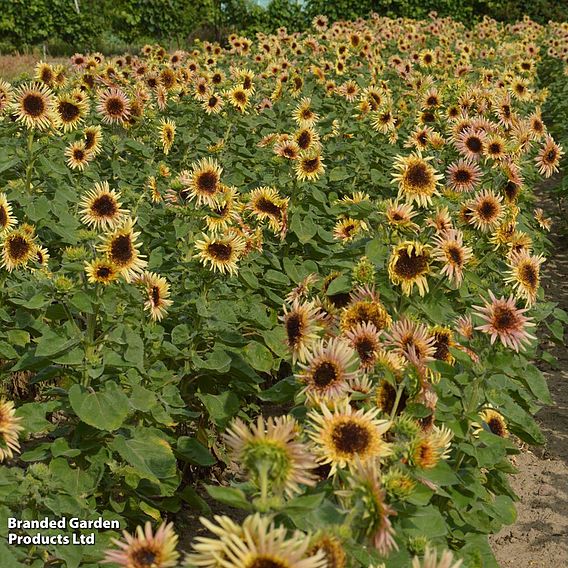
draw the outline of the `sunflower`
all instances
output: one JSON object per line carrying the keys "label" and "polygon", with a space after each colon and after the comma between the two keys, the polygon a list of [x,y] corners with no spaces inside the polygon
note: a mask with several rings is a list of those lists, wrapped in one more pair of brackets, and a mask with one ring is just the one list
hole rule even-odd
{"label": "sunflower", "polygon": [[431,248],[417,241],[405,241],[398,244],[392,251],[388,266],[388,273],[391,281],[396,285],[401,285],[403,294],[410,295],[415,284],[417,286],[420,295],[424,296],[428,289],[427,275],[431,273],[431,269],[430,264],[432,259]]}
{"label": "sunflower", "polygon": [[27,231],[24,226],[4,233],[2,245],[2,265],[10,272],[17,268],[25,266],[28,262],[34,258],[37,250],[37,246],[34,241],[33,234]]}
{"label": "sunflower", "polygon": [[480,412],[479,416],[483,423],[483,426],[477,427],[474,432],[477,433],[486,428],[492,433],[503,438],[507,438],[509,435],[507,424],[503,416],[490,405]]}
{"label": "sunflower", "polygon": [[176,128],[175,122],[170,120],[162,119],[160,123],[159,132],[164,154],[168,155],[173,145],[174,140],[175,136]]}
{"label": "sunflower", "polygon": [[107,285],[116,280],[119,276],[119,272],[113,263],[106,259],[97,259],[90,262],[85,261],[85,271],[89,282],[94,284],[97,283]]}
{"label": "sunflower", "polygon": [[55,80],[55,75],[53,67],[48,63],[40,61],[37,64],[35,68],[35,75],[37,80],[43,83],[48,86],[52,86]]}
{"label": "sunflower", "polygon": [[281,197],[275,188],[264,186],[252,191],[249,195],[249,203],[248,207],[257,218],[262,221],[267,220],[271,229],[275,232],[281,232],[286,223],[289,199]]}
{"label": "sunflower", "polygon": [[184,192],[190,201],[195,197],[198,205],[205,204],[211,207],[215,207],[218,199],[223,192],[224,188],[221,182],[221,175],[223,170],[216,160],[209,158],[203,158],[192,166],[192,172],[183,172],[180,176],[180,181],[185,185],[190,185]]}
{"label": "sunflower", "polygon": [[471,215],[469,223],[483,232],[488,232],[498,226],[504,214],[502,203],[503,199],[502,196],[496,194],[491,190],[486,189],[477,194],[475,198],[468,206]]}
{"label": "sunflower", "polygon": [[70,144],[65,150],[66,162],[71,169],[83,171],[87,164],[93,159],[94,155],[85,149],[85,143],[82,141],[77,141]]}
{"label": "sunflower", "polygon": [[441,554],[439,558],[436,549],[427,547],[424,554],[423,561],[421,561],[416,555],[413,559],[411,568],[462,568],[462,560],[454,560],[452,552],[448,550],[444,550]]}
{"label": "sunflower", "polygon": [[101,125],[91,126],[85,128],[83,132],[84,136],[84,149],[88,152],[93,156],[97,156],[101,150],[102,132]]}
{"label": "sunflower", "polygon": [[372,112],[371,115],[371,124],[372,128],[383,134],[387,134],[395,130],[396,124],[396,119],[391,109],[389,108],[385,108],[380,110]]}
{"label": "sunflower", "polygon": [[245,89],[241,86],[236,86],[227,92],[226,95],[228,100],[236,109],[242,113],[245,111],[249,103],[250,93]]}
{"label": "sunflower", "polygon": [[541,109],[536,109],[532,115],[528,117],[528,126],[531,137],[534,140],[539,140],[546,135],[546,127],[542,119],[541,113]]}
{"label": "sunflower", "polygon": [[321,321],[321,315],[320,308],[315,306],[314,301],[301,303],[299,297],[295,297],[289,310],[284,305],[284,315],[280,317],[286,331],[287,343],[292,355],[293,362],[299,361],[302,363],[306,362],[310,356],[310,350],[312,346],[317,339]]}
{"label": "sunflower", "polygon": [[335,239],[345,242],[352,241],[360,232],[366,228],[365,222],[347,217],[338,220],[335,225],[333,232],[333,235]]}
{"label": "sunflower", "polygon": [[419,226],[411,220],[418,214],[413,208],[412,203],[399,203],[398,201],[388,200],[385,215],[388,223],[393,227],[415,231],[419,229]]}
{"label": "sunflower", "polygon": [[535,160],[540,174],[547,178],[552,176],[554,172],[558,172],[558,165],[561,158],[564,154],[562,147],[558,145],[550,135],[547,135],[544,144],[541,148]]}
{"label": "sunflower", "polygon": [[444,176],[436,174],[435,170],[429,163],[430,158],[424,158],[419,154],[412,154],[406,157],[398,156],[395,160],[395,168],[397,171],[393,176],[393,181],[398,182],[399,192],[399,197],[405,199],[411,203],[415,201],[420,206],[425,207],[432,204],[432,197],[436,192],[437,181]]}
{"label": "sunflower", "polygon": [[544,212],[542,208],[536,208],[534,211],[534,217],[538,224],[543,230],[550,231],[552,226],[552,220],[545,217]]}
{"label": "sunflower", "polygon": [[525,251],[520,252],[512,252],[509,257],[509,270],[508,275],[504,282],[512,283],[516,294],[525,300],[528,306],[532,306],[535,302],[540,283],[540,267],[544,260],[543,255],[533,256]]}
{"label": "sunflower", "polygon": [[13,96],[13,90],[11,85],[7,82],[1,79],[0,80],[0,117],[9,106],[12,100]]}
{"label": "sunflower", "polygon": [[83,121],[84,117],[88,111],[88,104],[86,99],[79,99],[72,93],[70,94],[64,94],[59,96],[55,104],[55,109],[58,115],[59,122],[63,127],[63,131],[66,132],[73,130]]}
{"label": "sunflower", "polygon": [[18,438],[20,433],[24,428],[20,424],[22,417],[15,417],[15,410],[13,401],[6,401],[3,397],[0,401],[0,463],[7,459],[11,459],[14,455],[20,451],[20,446]]}
{"label": "sunflower", "polygon": [[482,172],[478,165],[469,160],[460,159],[449,166],[447,170],[447,185],[451,190],[459,192],[468,192],[474,190],[482,176]]}
{"label": "sunflower", "polygon": [[493,134],[488,136],[485,142],[483,153],[485,157],[495,160],[503,160],[506,156],[506,150],[505,141],[501,135]]}
{"label": "sunflower", "polygon": [[303,390],[308,396],[316,401],[323,400],[331,400],[343,397],[357,373],[354,369],[355,353],[351,347],[343,340],[339,338],[333,338],[326,341],[320,340],[314,344],[307,356],[305,364],[300,364],[301,372],[296,375],[297,380],[306,385]]}
{"label": "sunflower", "polygon": [[300,154],[301,150],[297,143],[293,140],[284,139],[276,143],[273,150],[276,155],[292,160],[296,160]]}
{"label": "sunflower", "polygon": [[155,321],[161,321],[166,314],[169,306],[174,302],[169,299],[170,293],[170,286],[166,279],[152,272],[144,272],[139,281],[144,284],[147,298],[143,308],[150,312],[151,319]]}
{"label": "sunflower", "polygon": [[380,339],[380,333],[372,322],[362,322],[349,329],[345,334],[345,338],[349,344],[356,352],[360,361],[360,368],[365,371],[371,370],[374,366],[377,360],[379,351],[381,346]]}
{"label": "sunflower", "polygon": [[456,346],[452,330],[447,327],[438,325],[430,328],[430,333],[434,338],[434,345],[435,351],[433,355],[434,359],[446,362],[450,364],[454,363],[455,359],[450,352],[450,348]]}
{"label": "sunflower", "polygon": [[123,541],[112,538],[111,542],[119,549],[109,549],[105,551],[105,557],[102,563],[109,563],[116,564],[122,568],[168,568],[176,566],[179,554],[176,550],[178,538],[174,531],[173,523],[163,523],[154,534],[149,520],[144,528],[137,526],[135,534],[131,535],[127,531],[123,531]]}
{"label": "sunflower", "polygon": [[13,104],[16,119],[24,124],[27,128],[43,130],[55,125],[57,122],[57,115],[55,111],[55,99],[52,91],[44,84],[33,83],[31,84],[25,84],[18,88],[15,92]]}
{"label": "sunflower", "polygon": [[471,248],[463,245],[463,233],[455,229],[450,229],[435,236],[434,238],[436,246],[433,252],[433,259],[444,264],[441,273],[446,275],[450,281],[459,286],[463,279],[463,271],[465,266],[473,257],[473,252]]}
{"label": "sunflower", "polygon": [[301,181],[310,180],[317,180],[323,173],[325,169],[320,153],[310,153],[299,158],[296,162],[295,170],[297,178]]}
{"label": "sunflower", "polygon": [[294,140],[298,148],[302,151],[306,151],[319,146],[319,135],[315,129],[311,126],[304,126],[294,133]]}
{"label": "sunflower", "polygon": [[472,306],[477,310],[474,314],[483,320],[483,325],[474,328],[491,335],[491,344],[493,344],[498,337],[505,347],[509,347],[517,352],[524,348],[524,343],[530,343],[530,339],[535,339],[535,337],[529,334],[527,328],[536,325],[528,318],[524,314],[528,309],[517,309],[513,295],[506,299],[502,296],[499,300],[494,296],[492,291],[489,291],[489,301],[485,301],[484,306]]}
{"label": "sunflower", "polygon": [[439,427],[434,425],[432,429],[429,433],[423,433],[415,440],[411,444],[410,457],[413,464],[417,467],[423,469],[431,469],[435,467],[441,459],[448,459],[453,432],[445,426]]}
{"label": "sunflower", "polygon": [[223,233],[236,221],[240,218],[239,214],[240,204],[237,189],[233,187],[226,187],[223,193],[218,199],[212,210],[213,215],[207,215],[205,219],[208,230],[213,233]]}
{"label": "sunflower", "polygon": [[217,538],[197,537],[193,550],[186,558],[190,565],[201,566],[234,566],[252,568],[327,568],[325,556],[321,549],[312,555],[308,553],[310,538],[298,530],[291,533],[284,527],[277,527],[270,516],[262,516],[257,513],[244,519],[241,529],[227,517],[215,516],[217,526],[204,518],[199,519]]}
{"label": "sunflower", "polygon": [[297,106],[292,113],[292,117],[295,121],[300,127],[312,127],[319,120],[319,116],[312,110],[311,105],[311,98],[303,98]]}
{"label": "sunflower", "polygon": [[129,99],[120,89],[114,88],[110,88],[100,94],[97,109],[102,116],[102,121],[109,124],[124,124],[129,120],[131,113],[131,105]]}
{"label": "sunflower", "polygon": [[213,92],[208,95],[208,97],[202,101],[202,106],[207,114],[217,114],[221,111],[224,104],[223,100],[219,94]]}
{"label": "sunflower", "polygon": [[109,262],[113,264],[127,282],[131,282],[134,277],[143,270],[147,263],[142,255],[139,254],[137,239],[140,233],[134,231],[135,219],[127,218],[122,224],[114,229],[112,233],[101,236],[103,243],[99,246],[99,250],[104,253]]}
{"label": "sunflower", "polygon": [[17,219],[13,216],[11,203],[10,205],[5,194],[0,192],[0,235],[4,232],[12,229],[17,223]]}
{"label": "sunflower", "polygon": [[353,525],[357,528],[361,527],[363,533],[369,540],[372,546],[383,556],[387,556],[394,550],[399,548],[394,538],[395,532],[389,517],[397,515],[395,510],[386,503],[386,493],[380,482],[380,468],[378,460],[367,460],[363,462],[358,459],[349,475],[348,488],[340,493],[347,498],[351,506],[358,514],[353,515]]}
{"label": "sunflower", "polygon": [[115,229],[123,221],[124,215],[128,212],[124,209],[121,209],[120,195],[114,190],[110,189],[108,182],[104,181],[95,184],[94,188],[87,192],[80,202],[81,212],[81,221],[87,225],[96,229],[111,230]]}
{"label": "sunflower", "polygon": [[385,420],[381,421],[376,419],[379,409],[374,409],[366,411],[362,409],[354,410],[347,399],[332,405],[331,411],[325,404],[320,406],[320,412],[313,410],[308,415],[312,425],[310,435],[315,445],[315,451],[320,464],[331,464],[330,475],[334,475],[337,471],[355,463],[358,458],[363,463],[368,460],[388,456],[391,452],[391,448],[381,437],[390,427],[391,423]]}
{"label": "sunflower", "polygon": [[394,348],[394,353],[403,357],[409,360],[413,356],[424,362],[433,360],[435,349],[435,339],[430,333],[428,329],[425,325],[407,318],[403,318],[393,324],[385,338],[386,344]]}
{"label": "sunflower", "polygon": [[458,136],[455,144],[457,151],[467,159],[474,161],[478,161],[484,152],[487,137],[484,131],[470,127],[461,132]]}
{"label": "sunflower", "polygon": [[247,473],[247,477],[260,489],[266,481],[270,490],[278,494],[283,493],[290,497],[302,491],[301,485],[312,486],[317,482],[313,470],[317,468],[317,464],[306,444],[302,442],[299,435],[300,429],[296,420],[288,416],[263,418],[259,416],[256,422],[248,426],[240,418],[235,418],[225,432],[223,438],[231,453],[233,460]]}
{"label": "sunflower", "polygon": [[196,241],[195,248],[199,251],[196,255],[204,265],[210,264],[213,271],[218,271],[224,274],[227,273],[234,275],[238,272],[237,262],[245,251],[246,243],[243,237],[234,232],[229,232],[221,236],[211,236],[204,233],[203,240]]}
{"label": "sunflower", "polygon": [[320,533],[311,540],[310,547],[307,555],[313,555],[321,550],[324,554],[326,562],[326,568],[345,568],[347,561],[346,552],[340,539],[333,535],[325,533]]}
{"label": "sunflower", "polygon": [[354,329],[358,324],[367,323],[373,324],[377,331],[382,331],[390,326],[392,319],[384,306],[377,297],[373,295],[365,297],[362,295],[353,295],[350,302],[342,311],[340,318],[340,327],[342,331],[348,332]]}

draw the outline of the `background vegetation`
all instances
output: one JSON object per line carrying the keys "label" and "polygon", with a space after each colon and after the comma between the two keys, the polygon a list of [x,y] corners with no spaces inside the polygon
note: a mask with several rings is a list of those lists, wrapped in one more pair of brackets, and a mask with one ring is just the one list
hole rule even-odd
{"label": "background vegetation", "polygon": [[118,53],[154,40],[182,46],[195,37],[222,39],[230,30],[239,30],[250,36],[259,31],[272,32],[280,26],[299,31],[304,30],[315,14],[326,14],[331,20],[352,19],[377,11],[381,16],[424,18],[431,11],[435,11],[441,16],[450,16],[467,24],[472,24],[487,15],[502,21],[521,20],[525,14],[539,23],[568,20],[568,3],[543,0],[306,0],[302,3],[295,0],[273,0],[264,8],[250,0],[33,0],[3,0],[0,16],[0,53],[23,51],[39,46],[52,55],[68,55],[76,50],[98,50],[104,53]]}

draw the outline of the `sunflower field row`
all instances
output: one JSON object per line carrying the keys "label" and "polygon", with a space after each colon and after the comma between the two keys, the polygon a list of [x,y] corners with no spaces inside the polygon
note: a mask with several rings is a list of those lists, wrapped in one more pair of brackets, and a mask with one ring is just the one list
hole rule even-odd
{"label": "sunflower field row", "polygon": [[515,495],[508,482],[520,445],[545,441],[532,415],[552,398],[535,361],[552,359],[538,344],[537,329],[561,343],[566,314],[545,297],[539,283],[551,222],[535,202],[534,187],[555,174],[563,155],[560,124],[546,124],[541,111],[566,101],[540,86],[539,69],[567,65],[567,27],[524,21],[505,26],[486,18],[471,31],[450,18],[396,19],[374,16],[366,20],[330,23],[325,16],[316,17],[309,32],[230,38],[227,46],[203,42],[171,54],[158,45],[146,45],[140,54],[107,59],[99,53],[74,55],[67,66],[38,65],[35,80],[0,84],[0,530],[7,536],[7,519],[79,518],[118,521],[122,530],[100,530],[94,546],[71,547],[25,526],[12,531],[20,546],[0,545],[1,566],[78,566],[250,568],[497,567],[486,537],[515,520]]}

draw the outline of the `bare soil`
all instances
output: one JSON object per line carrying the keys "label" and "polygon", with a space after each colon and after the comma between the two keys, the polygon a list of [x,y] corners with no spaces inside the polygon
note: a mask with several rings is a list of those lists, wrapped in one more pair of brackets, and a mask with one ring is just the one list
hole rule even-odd
{"label": "bare soil", "polygon": [[[516,464],[521,473],[512,477],[512,486],[521,499],[517,506],[518,517],[515,524],[505,528],[491,539],[493,549],[500,566],[504,568],[559,568],[568,567],[568,350],[565,345],[555,345],[550,342],[543,347],[557,359],[554,368],[543,361],[538,365],[547,377],[550,391],[555,404],[544,408],[536,415],[547,440],[544,447],[528,449],[517,456]],[[553,244],[549,259],[543,266],[543,284],[547,297],[558,303],[560,308],[568,311],[568,237],[566,233],[566,221],[560,219],[557,206],[550,198],[544,186],[537,193],[540,205],[555,222],[550,237]]]}

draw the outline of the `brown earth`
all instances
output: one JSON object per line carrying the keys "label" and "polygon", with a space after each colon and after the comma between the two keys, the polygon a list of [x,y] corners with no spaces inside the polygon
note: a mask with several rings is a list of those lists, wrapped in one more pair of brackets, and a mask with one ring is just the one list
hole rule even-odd
{"label": "brown earth", "polygon": [[[536,415],[547,440],[545,446],[524,451],[517,457],[516,464],[520,473],[512,477],[511,485],[521,499],[517,506],[518,517],[515,524],[505,528],[491,539],[493,549],[500,566],[504,568],[559,568],[568,567],[568,350],[565,345],[556,345],[547,342],[544,346],[557,360],[554,367],[542,362],[539,366],[547,378],[550,391],[555,404],[544,408]],[[548,261],[543,266],[543,285],[547,297],[558,303],[559,307],[568,311],[568,238],[565,218],[561,220],[558,208],[544,188],[538,192],[539,204],[555,221],[550,238],[553,244]]]}

